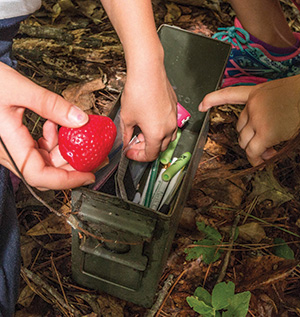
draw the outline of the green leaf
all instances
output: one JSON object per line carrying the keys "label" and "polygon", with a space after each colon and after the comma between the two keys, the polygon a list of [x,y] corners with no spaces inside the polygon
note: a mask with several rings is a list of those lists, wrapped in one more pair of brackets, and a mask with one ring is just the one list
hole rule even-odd
{"label": "green leaf", "polygon": [[221,254],[221,250],[217,250],[218,247],[213,240],[205,239],[201,241],[198,241],[194,244],[201,244],[201,245],[185,249],[185,251],[187,254],[186,259],[189,260],[196,259],[202,256],[202,260],[207,264],[214,262],[219,258]]}
{"label": "green leaf", "polygon": [[186,259],[189,260],[197,259],[201,256],[204,263],[209,264],[216,261],[220,257],[222,250],[218,250],[220,241],[221,241],[222,237],[218,231],[210,226],[206,226],[204,222],[197,222],[197,226],[199,230],[205,233],[205,239],[194,243],[200,246],[185,249],[185,253],[187,253]]}
{"label": "green leaf", "polygon": [[229,305],[229,301],[234,298],[235,284],[232,282],[228,282],[228,285],[224,282],[216,284],[212,292],[212,306],[217,310],[225,309]]}
{"label": "green leaf", "polygon": [[239,293],[234,295],[234,296],[230,301],[230,303],[228,307],[227,306],[227,311],[222,314],[222,317],[245,317],[247,314],[249,308],[249,304],[251,296],[251,294],[248,290],[247,292]]}
{"label": "green leaf", "polygon": [[204,233],[205,234],[205,238],[216,241],[221,241],[222,237],[220,233],[215,229],[209,226],[206,226],[204,222],[197,222],[197,226],[198,230]]}
{"label": "green leaf", "polygon": [[194,296],[190,296],[192,297],[187,297],[187,299],[186,299],[191,308],[198,313],[206,317],[208,317],[215,316],[215,312],[213,308],[211,306],[207,305],[202,301],[201,301],[197,298]]}
{"label": "green leaf", "polygon": [[209,292],[202,287],[199,287],[195,290],[194,295],[194,296],[198,298],[198,299],[203,301],[206,304],[211,306],[211,296]]}
{"label": "green leaf", "polygon": [[234,241],[236,241],[239,235],[239,228],[237,227],[235,231],[234,237]]}
{"label": "green leaf", "polygon": [[279,238],[275,238],[274,241],[273,253],[277,256],[282,258],[289,259],[294,259],[294,254],[293,250],[289,247],[283,239]]}

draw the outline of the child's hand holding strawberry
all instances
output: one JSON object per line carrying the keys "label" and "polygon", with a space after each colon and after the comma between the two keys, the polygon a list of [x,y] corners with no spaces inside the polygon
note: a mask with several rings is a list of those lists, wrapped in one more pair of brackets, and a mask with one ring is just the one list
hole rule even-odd
{"label": "child's hand holding strawberry", "polygon": [[[43,88],[38,86],[24,77],[16,71],[0,62],[0,113],[1,123],[0,134],[2,139],[22,174],[29,184],[40,189],[64,189],[77,187],[94,181],[94,175],[91,173],[85,173],[76,171],[68,164],[64,161],[59,152],[58,147],[58,137],[57,124],[67,127],[79,127],[87,123],[88,117],[85,113],[73,106],[61,97]],[[44,128],[44,136],[38,143],[33,140],[27,128],[23,125],[22,118],[26,108],[30,109],[45,118],[50,120],[45,123]],[[14,167],[2,147],[0,149],[0,163],[15,173]]]}

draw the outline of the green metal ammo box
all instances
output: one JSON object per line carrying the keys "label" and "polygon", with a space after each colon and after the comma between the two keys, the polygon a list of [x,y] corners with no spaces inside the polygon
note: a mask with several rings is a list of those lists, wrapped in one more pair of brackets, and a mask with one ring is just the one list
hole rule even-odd
{"label": "green metal ammo box", "polygon": [[[199,113],[198,104],[206,94],[213,91],[219,87],[227,60],[231,49],[230,45],[216,40],[175,27],[163,25],[158,32],[165,51],[165,65],[169,79],[177,95],[179,102],[190,112],[191,117],[183,129],[182,134],[174,154],[179,156],[186,151],[193,153],[185,175],[171,207],[167,214],[147,208],[141,205],[125,199],[86,187],[76,189],[72,191],[72,210],[79,221],[82,228],[101,238],[95,239],[90,234],[86,236],[73,229],[72,236],[72,265],[73,277],[80,285],[93,289],[99,290],[144,307],[150,307],[154,301],[159,281],[168,257],[174,236],[176,232],[183,208],[199,163],[207,136],[208,124],[208,113]],[[109,116],[114,119],[120,106],[119,99]]]}

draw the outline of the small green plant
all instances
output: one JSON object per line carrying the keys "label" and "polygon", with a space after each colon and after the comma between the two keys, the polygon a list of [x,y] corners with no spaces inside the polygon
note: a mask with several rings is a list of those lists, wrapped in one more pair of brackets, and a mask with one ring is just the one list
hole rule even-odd
{"label": "small green plant", "polygon": [[202,287],[198,287],[195,291],[193,296],[187,297],[187,301],[191,308],[196,312],[200,314],[205,317],[210,317],[214,316],[219,317],[245,317],[248,311],[251,294],[249,291],[244,292],[235,294],[235,285],[232,281],[227,283],[223,282],[215,285],[213,289],[211,294],[206,290]]}
{"label": "small green plant", "polygon": [[218,249],[221,243],[222,237],[220,233],[215,229],[209,226],[206,226],[204,222],[197,222],[197,226],[198,230],[204,233],[205,235],[204,239],[194,242],[195,246],[185,249],[185,253],[187,253],[186,259],[189,260],[198,259],[196,258],[202,257],[202,261],[207,264],[212,263],[219,259],[222,251]]}
{"label": "small green plant", "polygon": [[280,257],[287,259],[295,259],[293,250],[289,247],[283,239],[279,238],[275,238],[274,241],[273,253],[277,256]]}

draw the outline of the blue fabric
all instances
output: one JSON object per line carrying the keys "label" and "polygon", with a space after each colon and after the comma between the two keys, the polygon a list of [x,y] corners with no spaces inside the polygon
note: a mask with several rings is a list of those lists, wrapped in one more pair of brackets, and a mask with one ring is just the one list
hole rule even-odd
{"label": "blue fabric", "polygon": [[[0,317],[10,317],[14,315],[16,302],[17,302],[19,287],[20,265],[20,253],[19,230],[15,201],[8,170],[0,165]],[[4,20],[0,20],[0,61],[12,67],[16,67],[16,62],[11,55],[12,41],[18,30],[19,22],[26,17],[19,17]]]}
{"label": "blue fabric", "polygon": [[16,17],[18,18],[13,18],[2,20],[0,20],[0,61],[14,68],[16,67],[16,60],[12,58],[12,39],[14,38],[18,31],[19,27],[19,22],[25,19],[27,17]]}
{"label": "blue fabric", "polygon": [[0,244],[0,316],[9,317],[14,315],[16,301],[18,297],[20,265],[20,254],[19,231],[15,202],[8,170],[2,166],[0,166],[0,237],[1,235]]}

